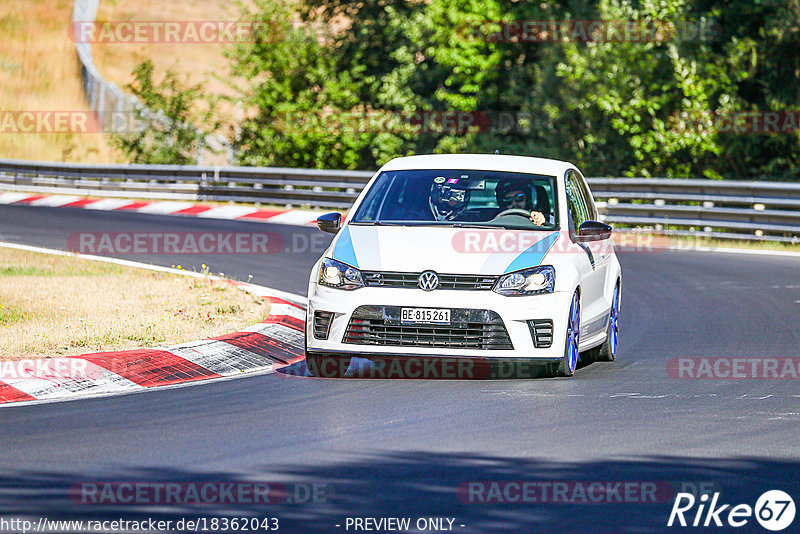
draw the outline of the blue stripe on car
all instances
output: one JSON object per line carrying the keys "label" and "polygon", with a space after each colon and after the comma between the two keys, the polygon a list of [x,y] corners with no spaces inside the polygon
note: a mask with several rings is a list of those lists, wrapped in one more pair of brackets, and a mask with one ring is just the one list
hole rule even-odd
{"label": "blue stripe on car", "polygon": [[359,269],[379,271],[381,268],[381,249],[378,231],[377,227],[348,227],[351,233],[350,238],[352,243],[358,245],[357,258]]}
{"label": "blue stripe on car", "polygon": [[341,230],[341,234],[337,240],[332,255],[335,260],[345,263],[353,267],[358,268],[358,264],[349,228],[350,227],[346,226]]}
{"label": "blue stripe on car", "polygon": [[517,256],[506,268],[504,274],[522,269],[538,266],[542,261],[544,257],[553,245],[559,236],[559,232],[554,232],[536,243]]}

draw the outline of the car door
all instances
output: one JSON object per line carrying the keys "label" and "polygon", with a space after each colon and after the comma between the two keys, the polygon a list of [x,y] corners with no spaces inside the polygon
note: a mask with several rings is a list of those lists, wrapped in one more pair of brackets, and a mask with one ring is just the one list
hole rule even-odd
{"label": "car door", "polygon": [[[594,241],[587,243],[594,256],[595,270],[602,273],[604,278],[607,276],[613,244],[610,237],[604,240]],[[583,176],[578,171],[572,170],[579,187],[587,209],[588,220],[599,221],[599,214],[588,186]]]}
{"label": "car door", "polygon": [[572,241],[582,252],[577,260],[583,274],[581,282],[581,302],[582,306],[581,321],[581,328],[584,339],[605,328],[605,315],[607,310],[603,293],[608,262],[608,254],[604,252],[604,241],[585,242],[578,239],[578,230],[582,224],[588,220],[596,220],[597,214],[596,208],[585,184],[581,176],[574,170],[568,170],[565,177],[565,185],[569,215],[568,219],[570,237]]}

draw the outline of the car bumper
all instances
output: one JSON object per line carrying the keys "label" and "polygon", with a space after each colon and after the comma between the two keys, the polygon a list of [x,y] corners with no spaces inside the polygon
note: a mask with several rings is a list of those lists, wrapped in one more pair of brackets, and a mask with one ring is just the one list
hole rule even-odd
{"label": "car bumper", "polygon": [[[310,287],[306,326],[307,332],[307,349],[310,354],[349,355],[364,357],[376,356],[411,355],[429,357],[448,357],[493,359],[557,361],[564,353],[566,326],[571,294],[566,292],[528,296],[507,297],[490,291],[441,290],[428,292],[414,288],[362,288],[350,291],[339,290],[312,283]],[[362,306],[378,306],[440,308],[474,310],[488,310],[498,314],[507,332],[513,349],[482,349],[478,348],[381,345],[345,343],[344,339],[354,310]],[[553,324],[552,343],[547,347],[536,347],[529,323],[533,320],[550,320]],[[334,313],[327,339],[316,339],[313,329],[313,319],[315,310]]]}

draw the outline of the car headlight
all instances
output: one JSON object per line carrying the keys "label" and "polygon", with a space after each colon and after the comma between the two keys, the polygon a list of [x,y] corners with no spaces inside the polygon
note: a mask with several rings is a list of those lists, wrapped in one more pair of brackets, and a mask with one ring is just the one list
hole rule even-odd
{"label": "car headlight", "polygon": [[555,284],[555,269],[551,266],[540,266],[509,273],[501,276],[495,284],[493,291],[502,295],[511,296],[517,296],[553,293]]}
{"label": "car headlight", "polygon": [[322,285],[339,289],[349,290],[353,290],[364,286],[363,280],[360,271],[346,264],[329,258],[324,258],[320,267],[318,282]]}

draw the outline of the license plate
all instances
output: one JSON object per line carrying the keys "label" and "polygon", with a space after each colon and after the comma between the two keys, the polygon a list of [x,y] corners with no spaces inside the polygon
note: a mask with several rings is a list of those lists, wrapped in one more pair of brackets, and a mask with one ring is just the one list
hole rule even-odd
{"label": "license plate", "polygon": [[402,308],[401,313],[401,322],[406,323],[446,324],[450,324],[450,309],[413,308]]}

